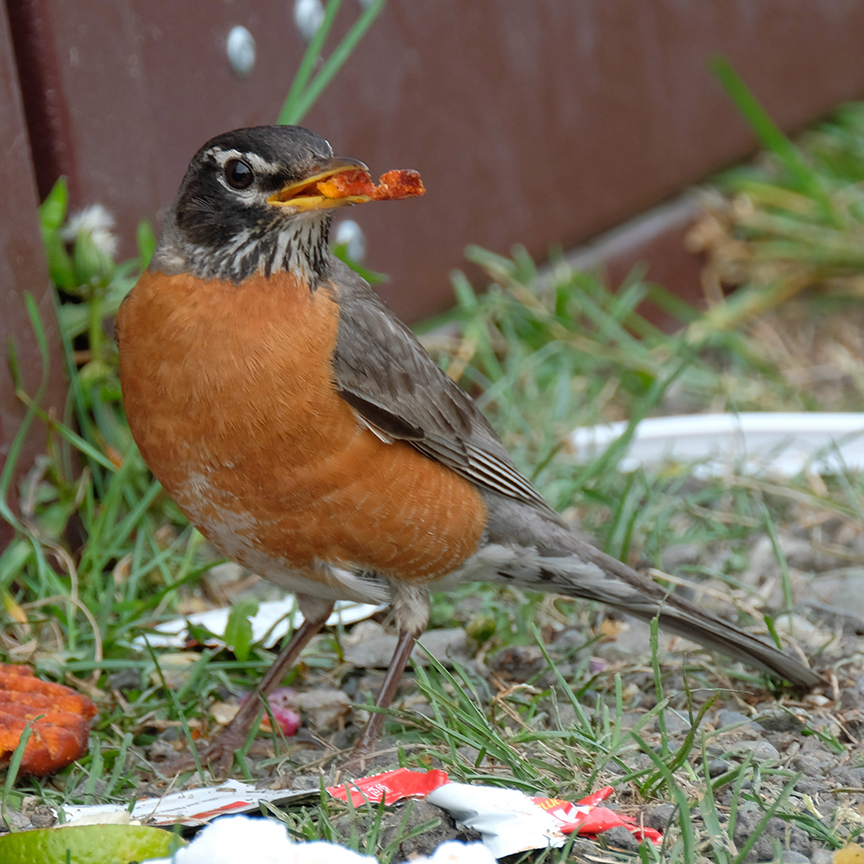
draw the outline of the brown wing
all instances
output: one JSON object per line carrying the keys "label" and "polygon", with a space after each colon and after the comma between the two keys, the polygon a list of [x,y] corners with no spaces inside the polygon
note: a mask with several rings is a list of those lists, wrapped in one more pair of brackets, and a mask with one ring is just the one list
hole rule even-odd
{"label": "brown wing", "polygon": [[368,424],[385,437],[407,441],[426,456],[439,462],[475,484],[536,507],[559,518],[529,481],[519,473],[491,426],[470,397],[442,372],[411,332],[386,306],[364,280],[340,263],[338,269],[334,266],[340,309],[340,320],[334,360],[335,379],[340,395]]}

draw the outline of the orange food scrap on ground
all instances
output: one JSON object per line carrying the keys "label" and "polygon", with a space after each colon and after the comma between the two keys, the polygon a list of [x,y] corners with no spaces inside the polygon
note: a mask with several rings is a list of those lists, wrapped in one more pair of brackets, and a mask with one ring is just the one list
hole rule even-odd
{"label": "orange food scrap on ground", "polygon": [[377,187],[373,185],[369,174],[361,169],[357,169],[336,174],[317,184],[319,192],[326,197],[334,199],[357,196],[361,196],[377,200],[395,200],[424,195],[425,188],[418,172],[410,169],[397,169],[387,172],[381,176]]}
{"label": "orange food scrap on ground", "polygon": [[19,773],[40,776],[58,771],[85,753],[87,749],[89,722],[97,713],[96,707],[90,699],[64,686],[36,678],[30,668],[22,665],[0,664],[0,766],[8,765],[26,727],[30,723],[31,734],[26,746]]}

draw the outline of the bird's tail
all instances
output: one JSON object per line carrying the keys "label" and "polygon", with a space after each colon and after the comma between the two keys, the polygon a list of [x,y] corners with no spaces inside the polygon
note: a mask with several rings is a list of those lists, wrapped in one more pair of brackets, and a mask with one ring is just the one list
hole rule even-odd
{"label": "bird's tail", "polygon": [[[673,593],[666,593],[655,583],[646,579],[621,562],[574,537],[578,559],[596,566],[604,575],[605,596],[596,598],[620,610],[648,621],[657,616],[660,627],[714,650],[763,669],[798,686],[809,688],[825,683],[821,677],[801,662],[735,626],[703,610]],[[556,590],[566,594],[585,596],[581,576],[574,580],[567,579],[566,570],[557,570],[563,578],[556,581]]]}

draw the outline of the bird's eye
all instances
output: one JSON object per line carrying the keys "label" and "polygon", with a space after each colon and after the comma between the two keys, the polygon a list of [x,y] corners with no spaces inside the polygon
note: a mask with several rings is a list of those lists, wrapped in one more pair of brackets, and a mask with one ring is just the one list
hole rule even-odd
{"label": "bird's eye", "polygon": [[254,179],[254,173],[250,166],[244,161],[237,159],[231,159],[225,164],[224,171],[227,183],[233,188],[239,190],[247,189],[252,183]]}

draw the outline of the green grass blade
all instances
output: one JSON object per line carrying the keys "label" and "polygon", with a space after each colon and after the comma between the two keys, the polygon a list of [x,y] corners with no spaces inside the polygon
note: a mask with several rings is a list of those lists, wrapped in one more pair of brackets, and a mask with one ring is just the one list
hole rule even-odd
{"label": "green grass blade", "polygon": [[696,860],[697,852],[695,833],[686,796],[663,760],[643,738],[634,732],[631,732],[631,736],[637,743],[642,751],[654,764],[665,783],[667,788],[679,810],[679,824],[684,850],[683,861],[692,862]]}
{"label": "green grass blade", "polygon": [[295,123],[299,122],[312,106],[348,58],[371,25],[383,9],[387,0],[374,0],[364,11],[307,87],[297,99],[290,116],[290,122]]}
{"label": "green grass blade", "polygon": [[281,125],[289,125],[297,123],[302,116],[297,110],[298,103],[321,53],[321,50],[343,0],[330,0],[327,5],[322,23],[310,41],[295,75],[290,89],[276,122]]}
{"label": "green grass blade", "polygon": [[764,146],[777,156],[798,186],[819,204],[824,214],[832,223],[839,224],[830,201],[816,173],[804,160],[799,150],[782,132],[725,57],[717,56],[710,61],[713,71],[726,91]]}
{"label": "green grass blade", "polygon": [[10,797],[16,781],[27,744],[32,734],[32,727],[34,723],[42,719],[46,715],[42,714],[27,722],[20,736],[19,741],[14,750],[8,767],[4,785],[2,800],[2,814],[3,820],[10,831],[14,830],[12,823],[8,817],[8,806]]}

